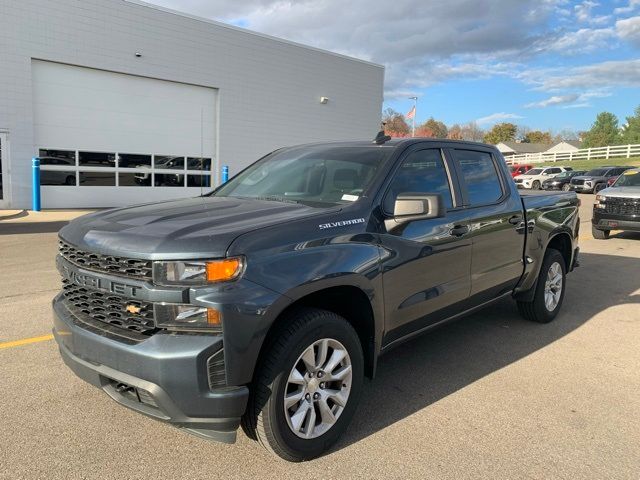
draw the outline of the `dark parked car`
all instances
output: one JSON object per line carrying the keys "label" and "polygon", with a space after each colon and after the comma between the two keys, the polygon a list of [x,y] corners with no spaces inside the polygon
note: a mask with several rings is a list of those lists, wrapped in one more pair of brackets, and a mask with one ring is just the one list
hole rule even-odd
{"label": "dark parked car", "polygon": [[593,211],[592,226],[592,233],[595,239],[608,239],[611,230],[635,231],[640,233],[640,169],[629,169],[619,177],[612,187],[601,190],[597,196]]}
{"label": "dark parked car", "polygon": [[570,189],[577,192],[586,193],[596,193],[606,187],[610,177],[618,176],[623,172],[634,167],[628,166],[603,166],[591,170],[581,176],[572,177],[570,185]]}
{"label": "dark parked car", "polygon": [[[281,149],[267,155],[212,192],[200,197],[97,212],[73,221],[60,231],[60,249],[56,261],[62,277],[62,292],[53,300],[54,334],[64,361],[74,372],[124,406],[206,438],[232,442],[241,423],[246,432],[272,452],[288,460],[297,461],[318,457],[340,438],[357,409],[365,376],[374,376],[379,356],[417,335],[506,297],[515,299],[524,318],[544,324],[553,320],[560,310],[566,288],[566,274],[577,264],[578,198],[574,192],[520,194],[498,149],[472,142],[416,139],[392,140],[380,133],[375,142],[322,143]],[[198,446],[205,456],[207,444]]]}
{"label": "dark parked car", "polygon": [[566,171],[559,174],[552,178],[546,180],[542,182],[542,190],[557,190],[570,191],[570,182],[573,177],[583,175],[587,172],[585,171]]}

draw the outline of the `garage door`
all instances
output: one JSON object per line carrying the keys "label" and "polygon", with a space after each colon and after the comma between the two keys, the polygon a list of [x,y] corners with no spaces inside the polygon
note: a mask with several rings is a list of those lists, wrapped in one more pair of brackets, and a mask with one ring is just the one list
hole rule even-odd
{"label": "garage door", "polygon": [[199,195],[201,191],[209,191],[213,183],[212,172],[216,170],[216,89],[43,61],[32,61],[35,142],[41,159],[42,203],[45,208],[102,207],[123,205]]}

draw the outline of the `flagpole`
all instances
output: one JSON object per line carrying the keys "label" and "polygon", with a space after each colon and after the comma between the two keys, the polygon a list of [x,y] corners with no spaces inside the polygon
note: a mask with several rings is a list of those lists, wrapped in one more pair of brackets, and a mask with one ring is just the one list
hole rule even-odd
{"label": "flagpole", "polygon": [[414,113],[412,119],[412,137],[415,137],[415,119],[417,111],[417,101],[418,97],[416,96],[412,96],[414,97],[408,97],[413,100],[414,100]]}

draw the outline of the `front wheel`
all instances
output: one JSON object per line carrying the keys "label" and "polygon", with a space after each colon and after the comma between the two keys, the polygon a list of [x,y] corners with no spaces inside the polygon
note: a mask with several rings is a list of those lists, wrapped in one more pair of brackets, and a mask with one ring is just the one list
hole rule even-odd
{"label": "front wheel", "polygon": [[347,427],[355,412],[362,387],[364,373],[364,360],[359,337],[351,325],[343,318],[331,312],[317,309],[301,309],[289,315],[282,324],[260,361],[260,369],[253,387],[243,425],[249,436],[256,438],[268,450],[286,460],[301,461],[314,458],[324,453],[336,442]]}
{"label": "front wheel", "polygon": [[540,323],[549,323],[556,317],[561,307],[564,297],[566,278],[566,267],[564,258],[561,253],[557,250],[549,248],[545,254],[542,266],[537,280],[535,293],[532,301],[518,301],[517,303],[520,314],[526,319],[532,321]]}
{"label": "front wheel", "polygon": [[570,190],[570,186],[569,184],[565,184],[562,186],[562,190],[564,191],[568,191]]}
{"label": "front wheel", "polygon": [[536,180],[536,181],[533,182],[532,187],[533,190],[540,190],[541,186],[540,182]]}
{"label": "front wheel", "polygon": [[592,225],[592,236],[596,239],[597,239],[601,240],[608,239],[610,235],[610,230],[600,230],[596,228]]}
{"label": "front wheel", "polygon": [[597,194],[597,193],[606,188],[607,185],[604,183],[599,183],[594,186],[594,188],[593,192]]}

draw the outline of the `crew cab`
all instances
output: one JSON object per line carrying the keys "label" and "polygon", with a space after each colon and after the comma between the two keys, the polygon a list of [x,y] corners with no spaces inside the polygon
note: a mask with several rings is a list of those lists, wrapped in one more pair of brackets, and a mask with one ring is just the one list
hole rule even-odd
{"label": "crew cab", "polygon": [[392,140],[381,131],[373,142],[320,143],[280,149],[270,153],[216,189],[200,197],[97,212],[72,221],[60,231],[60,249],[55,261],[62,276],[62,290],[53,301],[53,331],[63,359],[77,375],[99,388],[120,404],[199,436],[226,442],[234,441],[240,423],[249,436],[283,459],[298,461],[320,456],[343,434],[356,410],[365,377],[374,377],[380,356],[413,337],[504,298],[513,298],[525,319],[546,324],[558,316],[566,289],[566,274],[577,265],[578,200],[574,192],[518,194],[502,155],[495,147],[471,142],[422,139]]}
{"label": "crew cab", "polygon": [[540,190],[543,182],[548,179],[553,177],[563,172],[572,171],[572,167],[538,167],[532,169],[521,175],[516,176],[514,179],[518,188]]}
{"label": "crew cab", "polygon": [[640,232],[640,168],[627,170],[619,176],[613,186],[602,190],[596,196],[596,200],[594,205],[592,221],[592,233],[595,239],[608,239],[611,230],[634,231]]}

